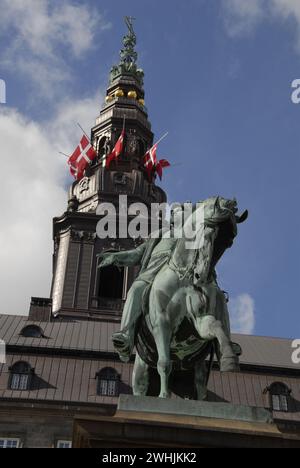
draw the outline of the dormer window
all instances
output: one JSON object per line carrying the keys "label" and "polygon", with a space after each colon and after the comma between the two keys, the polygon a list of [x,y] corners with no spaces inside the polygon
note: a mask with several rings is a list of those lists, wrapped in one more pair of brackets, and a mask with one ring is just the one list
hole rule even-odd
{"label": "dormer window", "polygon": [[119,383],[120,379],[118,374],[115,369],[111,368],[105,368],[96,374],[97,381],[98,379],[97,386],[97,394],[100,396],[119,396]]}
{"label": "dormer window", "polygon": [[34,373],[34,369],[30,365],[30,364],[26,362],[21,361],[16,363],[11,367],[9,369],[11,373],[10,382],[10,389],[13,390],[21,390],[21,391],[30,389],[31,380]]}
{"label": "dormer window", "polygon": [[68,440],[58,440],[56,444],[56,448],[64,449],[68,449],[72,448],[72,441]]}
{"label": "dormer window", "polygon": [[44,336],[43,331],[39,326],[35,325],[26,325],[22,330],[20,334],[24,337],[41,338],[45,337]]}
{"label": "dormer window", "polygon": [[291,390],[287,387],[287,385],[281,382],[273,382],[266,390],[270,396],[270,405],[273,411],[284,412],[288,412],[289,410],[289,403]]}
{"label": "dormer window", "polygon": [[10,438],[1,438],[0,436],[0,449],[6,448],[11,449],[16,449],[21,447],[20,439],[14,438],[16,439]]}

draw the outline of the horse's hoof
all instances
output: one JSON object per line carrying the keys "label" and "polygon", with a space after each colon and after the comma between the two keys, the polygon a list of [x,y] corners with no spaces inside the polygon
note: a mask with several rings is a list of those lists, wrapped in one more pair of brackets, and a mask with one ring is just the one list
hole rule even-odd
{"label": "horse's hoof", "polygon": [[159,398],[170,398],[170,396],[171,396],[169,392],[162,392],[161,394],[160,392]]}
{"label": "horse's hoof", "polygon": [[240,370],[238,357],[237,356],[233,356],[231,357],[222,357],[220,363],[220,371],[223,372],[239,372]]}

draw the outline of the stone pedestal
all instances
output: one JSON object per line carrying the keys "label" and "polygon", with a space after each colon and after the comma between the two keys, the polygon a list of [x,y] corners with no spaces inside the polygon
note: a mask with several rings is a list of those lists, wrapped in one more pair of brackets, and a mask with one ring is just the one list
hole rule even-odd
{"label": "stone pedestal", "polygon": [[168,399],[153,397],[138,397],[130,395],[119,395],[118,411],[127,411],[178,415],[187,416],[194,416],[206,418],[212,418],[236,421],[243,421],[257,423],[272,423],[273,419],[270,411],[268,409],[246,406],[239,406],[228,403],[198,401],[192,400],[172,399]]}
{"label": "stone pedestal", "polygon": [[75,417],[73,444],[74,448],[160,448],[164,450],[168,449],[219,448],[300,448],[300,434],[294,431],[282,431],[279,425],[274,422],[269,411],[262,408],[255,408],[244,406],[236,406],[229,403],[215,403],[176,399],[162,399],[155,397],[137,397],[129,395],[120,395],[118,409],[113,417],[86,417],[82,414]]}

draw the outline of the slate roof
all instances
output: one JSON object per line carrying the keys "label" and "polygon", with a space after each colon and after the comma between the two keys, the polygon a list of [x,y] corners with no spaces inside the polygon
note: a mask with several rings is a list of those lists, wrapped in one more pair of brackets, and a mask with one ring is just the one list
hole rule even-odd
{"label": "slate roof", "polygon": [[[133,365],[121,363],[114,352],[110,338],[111,334],[120,327],[118,323],[85,321],[63,322],[59,321],[49,322],[30,322],[27,317],[18,316],[0,315],[0,336],[7,344],[7,363],[0,365],[0,401],[40,402],[85,405],[117,404],[117,398],[97,395],[97,384],[96,373],[105,367],[112,367],[119,373],[121,381],[120,393],[131,393],[131,378]],[[268,394],[264,391],[272,382],[279,381],[285,383],[292,391],[290,412],[273,412],[275,418],[300,423],[300,365],[293,364],[291,360],[291,340],[256,336],[233,335],[233,340],[240,344],[243,349],[241,360],[244,367],[240,373],[221,374],[217,369],[212,371],[209,381],[209,400],[214,401],[226,401],[236,404],[264,407],[268,407],[270,403]],[[10,366],[20,360],[28,362],[34,369],[34,383],[29,391],[14,391],[9,388]],[[20,335],[22,328],[33,323],[41,327],[46,338],[26,338]]]}
{"label": "slate roof", "polygon": [[[96,373],[106,367],[113,367],[121,376],[122,388],[120,389],[122,393],[130,393],[129,389],[132,367],[115,360],[111,361],[100,359],[86,359],[78,357],[68,357],[37,355],[22,353],[7,354],[7,361],[5,365],[0,365],[0,399],[13,399],[54,402],[64,402],[80,404],[117,404],[117,398],[100,396],[97,395],[97,384]],[[21,360],[27,362],[34,368],[34,378],[30,391],[17,391],[9,389],[9,379],[10,375],[9,366]]]}
{"label": "slate roof", "polygon": [[[3,315],[0,318],[0,339],[4,340],[7,345],[33,347],[61,350],[87,351],[113,353],[114,351],[110,337],[113,332],[118,329],[119,323],[85,321],[63,322],[58,320],[51,322],[36,322],[28,321],[27,317]],[[33,323],[38,326],[43,330],[44,338],[27,338],[22,336],[21,332],[24,327]]]}
{"label": "slate roof", "polygon": [[[117,360],[85,359],[81,358],[24,354],[8,354],[6,365],[0,365],[0,400],[17,400],[35,402],[59,403],[86,404],[92,405],[111,404],[117,405],[117,397],[107,397],[97,395],[97,381],[95,377],[97,372],[105,367],[113,367],[121,375],[121,393],[131,393],[132,364],[124,364]],[[272,382],[279,380],[287,385],[292,391],[291,411],[287,413],[281,412],[274,412],[274,418],[291,421],[300,422],[300,379],[295,377],[279,376],[268,374],[251,372],[231,373],[221,373],[215,369],[211,374],[208,385],[210,401],[224,401],[239,405],[247,405],[257,407],[269,407],[270,402],[265,390]],[[28,391],[14,391],[9,388],[9,366],[22,359],[35,368],[35,380],[32,389]]]}
{"label": "slate roof", "polygon": [[[119,329],[119,324],[111,322],[78,321],[70,322],[57,321],[49,322],[34,322],[28,321],[28,317],[7,315],[0,315],[0,339],[4,340],[7,345],[24,347],[28,348],[50,349],[58,351],[63,350],[82,352],[107,353],[114,353],[113,345],[110,338],[113,332]],[[241,363],[250,365],[298,370],[300,374],[300,366],[293,363],[291,359],[292,349],[291,345],[292,341],[288,339],[243,335],[233,334],[232,337],[235,342],[239,343],[243,350],[243,354],[240,359]],[[32,323],[39,326],[43,331],[45,338],[26,338],[20,335],[23,328]]]}

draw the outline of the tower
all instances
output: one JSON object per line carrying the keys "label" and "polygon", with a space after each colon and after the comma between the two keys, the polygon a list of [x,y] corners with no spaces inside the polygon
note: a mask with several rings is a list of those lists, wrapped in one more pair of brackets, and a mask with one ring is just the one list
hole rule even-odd
{"label": "tower", "polygon": [[[136,36],[133,29],[131,18],[126,17],[128,32],[123,39],[123,47],[120,52],[120,63],[112,67],[105,100],[95,125],[91,130],[91,142],[99,155],[88,168],[80,181],[73,183],[69,190],[68,210],[61,216],[53,219],[54,252],[53,257],[53,277],[51,291],[53,316],[65,320],[69,318],[100,320],[119,320],[127,292],[137,273],[136,268],[119,268],[112,266],[99,270],[97,266],[97,255],[104,251],[117,251],[136,247],[141,240],[128,238],[124,239],[101,239],[97,237],[96,226],[100,218],[96,212],[98,205],[104,202],[113,203],[119,217],[119,195],[127,195],[129,205],[134,202],[142,202],[149,207],[152,202],[162,203],[166,201],[166,196],[163,190],[148,180],[143,164],[143,156],[153,143],[153,136],[144,101],[143,71],[137,67]],[[124,120],[126,133],[124,151],[118,161],[112,161],[109,168],[105,168],[105,156],[112,150],[122,131]]]}

